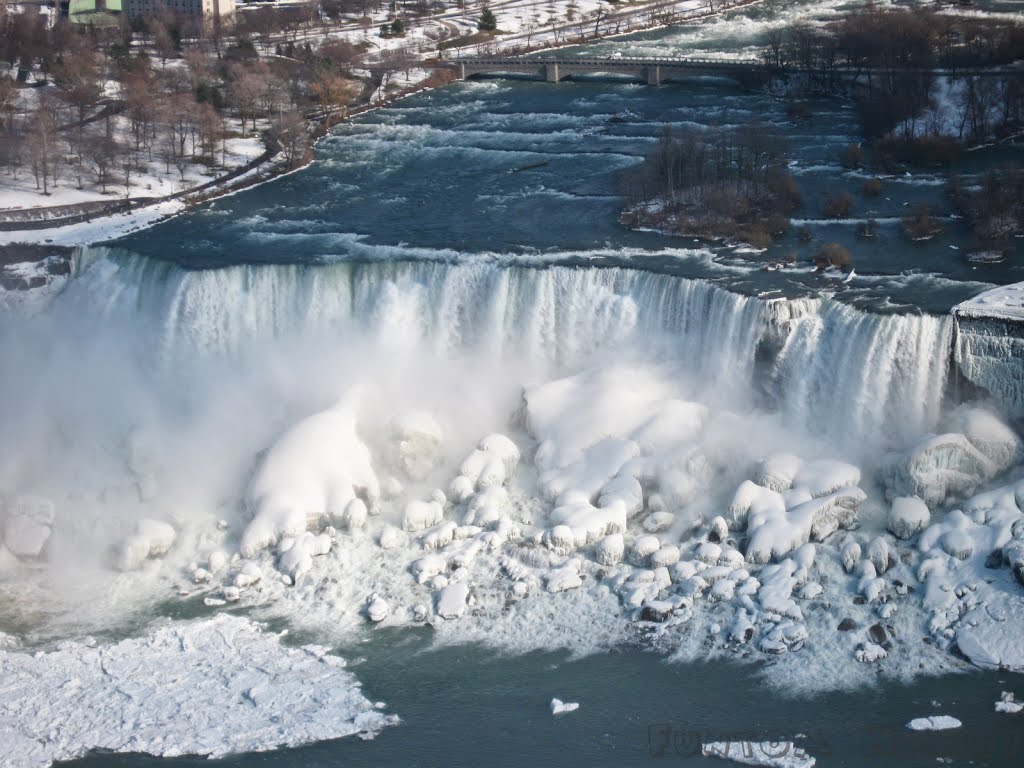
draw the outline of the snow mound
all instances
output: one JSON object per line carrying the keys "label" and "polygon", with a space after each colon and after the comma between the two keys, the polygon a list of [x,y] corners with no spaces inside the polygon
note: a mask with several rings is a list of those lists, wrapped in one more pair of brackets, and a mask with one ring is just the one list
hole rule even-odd
{"label": "snow mound", "polygon": [[162,626],[144,637],[99,647],[74,642],[48,653],[0,652],[0,676],[4,681],[4,695],[0,701],[0,764],[45,768],[55,761],[74,759],[96,749],[167,756],[196,755],[219,757],[234,753],[272,750],[360,733],[371,735],[398,719],[374,710],[340,657],[330,655],[321,647],[290,648],[246,619],[224,615],[213,619]]}
{"label": "snow mound", "polygon": [[934,731],[956,729],[962,726],[962,722],[953,717],[945,715],[916,718],[910,721],[907,725],[907,729],[918,731]]}
{"label": "snow mound", "polygon": [[241,537],[240,552],[245,558],[277,543],[282,536],[295,537],[331,518],[342,520],[348,504],[357,497],[364,499],[370,512],[375,513],[380,493],[380,484],[371,464],[370,451],[357,435],[357,424],[354,409],[344,403],[310,416],[292,427],[269,449],[251,483],[248,494],[249,506],[256,512]]}

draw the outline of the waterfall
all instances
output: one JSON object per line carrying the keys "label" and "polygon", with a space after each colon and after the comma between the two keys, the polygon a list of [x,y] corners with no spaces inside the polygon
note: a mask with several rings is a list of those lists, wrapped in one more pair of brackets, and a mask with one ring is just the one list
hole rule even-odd
{"label": "waterfall", "polygon": [[[714,393],[747,394],[759,382],[791,424],[851,445],[905,441],[935,426],[940,414],[952,347],[953,318],[922,315],[883,315],[865,312],[830,299],[763,300],[732,293],[711,282],[620,267],[506,266],[496,261],[469,263],[426,261],[341,262],[324,265],[244,265],[195,272],[124,252],[90,249],[81,254],[79,271],[62,298],[81,308],[84,300],[102,313],[147,329],[145,344],[167,365],[197,356],[233,356],[255,342],[299,336],[361,334],[390,347],[537,361],[561,371],[586,361],[596,353],[646,355],[648,359],[677,361]],[[767,369],[754,363],[763,349],[772,351]]]}

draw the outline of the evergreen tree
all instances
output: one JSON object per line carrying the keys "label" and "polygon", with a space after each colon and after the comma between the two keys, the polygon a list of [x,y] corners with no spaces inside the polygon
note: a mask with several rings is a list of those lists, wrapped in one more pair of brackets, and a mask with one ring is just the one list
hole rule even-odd
{"label": "evergreen tree", "polygon": [[489,7],[485,6],[482,11],[478,24],[478,29],[482,31],[495,31],[497,28],[497,21],[493,12]]}

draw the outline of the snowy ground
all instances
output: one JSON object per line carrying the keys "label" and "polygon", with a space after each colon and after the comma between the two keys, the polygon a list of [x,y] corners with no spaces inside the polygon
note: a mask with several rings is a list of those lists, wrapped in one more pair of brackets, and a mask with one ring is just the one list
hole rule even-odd
{"label": "snowy ground", "polygon": [[[203,165],[191,163],[184,167],[183,174],[173,165],[168,172],[164,162],[154,156],[132,171],[128,187],[123,182],[124,174],[118,167],[114,175],[120,180],[108,185],[106,194],[94,182],[91,171],[86,170],[83,188],[79,190],[73,171],[64,165],[61,170],[61,176],[45,196],[37,186],[30,170],[22,169],[16,179],[6,174],[0,177],[0,219],[5,211],[15,211],[33,208],[47,208],[91,202],[115,202],[129,198],[163,197],[207,183],[218,176],[253,160],[264,151],[262,143],[257,137],[227,139],[222,166],[214,171]],[[115,121],[119,133],[127,135],[126,118],[117,117]],[[218,163],[222,159],[218,151]]]}
{"label": "snowy ground", "polygon": [[1014,320],[1024,320],[1024,284],[1019,283],[999,287],[984,292],[966,302],[960,304],[953,309],[954,313],[960,316],[975,317],[990,317]]}

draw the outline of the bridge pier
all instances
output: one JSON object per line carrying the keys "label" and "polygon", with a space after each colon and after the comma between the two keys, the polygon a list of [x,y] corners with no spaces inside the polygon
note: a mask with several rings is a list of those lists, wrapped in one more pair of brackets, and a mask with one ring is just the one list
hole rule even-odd
{"label": "bridge pier", "polygon": [[558,83],[560,80],[558,63],[553,62],[545,65],[544,69],[545,81],[551,83]]}
{"label": "bridge pier", "polygon": [[459,62],[459,66],[458,77],[461,80],[465,80],[467,75],[465,62]]}
{"label": "bridge pier", "polygon": [[654,86],[660,85],[661,80],[660,69],[660,65],[650,65],[645,68],[645,74],[647,85]]}

